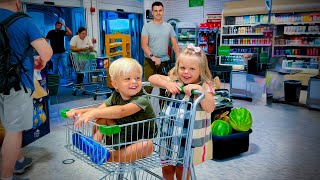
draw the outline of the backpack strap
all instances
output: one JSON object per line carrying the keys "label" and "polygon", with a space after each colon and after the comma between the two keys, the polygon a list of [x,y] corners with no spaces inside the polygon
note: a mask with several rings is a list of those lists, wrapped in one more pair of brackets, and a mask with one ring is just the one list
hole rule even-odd
{"label": "backpack strap", "polygon": [[23,18],[24,17],[29,17],[29,18],[31,17],[26,14],[22,12],[17,12],[9,16],[0,23],[7,29],[7,28],[12,24],[19,19]]}
{"label": "backpack strap", "polygon": [[[31,17],[26,14],[22,12],[16,12],[9,16],[1,22],[0,23],[5,29],[8,29],[13,23],[22,18],[26,17],[31,18]],[[29,51],[32,47],[30,44],[25,50],[23,55],[22,59],[19,59],[15,52],[12,49],[13,54],[16,58],[18,62],[18,68],[22,69],[22,72],[25,72],[25,68],[22,64],[22,60],[25,59]],[[20,82],[21,82],[26,93],[28,92],[24,83],[22,82],[21,77],[18,77]],[[17,91],[21,89],[19,85],[17,85],[13,88]],[[8,93],[9,92],[5,93],[8,94]]]}

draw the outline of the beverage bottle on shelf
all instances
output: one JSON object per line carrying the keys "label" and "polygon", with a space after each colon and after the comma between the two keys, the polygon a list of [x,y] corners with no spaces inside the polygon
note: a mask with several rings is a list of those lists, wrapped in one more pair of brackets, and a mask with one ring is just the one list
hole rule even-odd
{"label": "beverage bottle on shelf", "polygon": [[307,48],[307,50],[306,55],[309,56],[310,56],[310,48]]}
{"label": "beverage bottle on shelf", "polygon": [[313,48],[313,55],[311,56],[317,56],[319,54],[316,52],[317,48]]}
{"label": "beverage bottle on shelf", "polygon": [[233,34],[237,34],[237,30],[238,32],[237,28],[234,28]]}

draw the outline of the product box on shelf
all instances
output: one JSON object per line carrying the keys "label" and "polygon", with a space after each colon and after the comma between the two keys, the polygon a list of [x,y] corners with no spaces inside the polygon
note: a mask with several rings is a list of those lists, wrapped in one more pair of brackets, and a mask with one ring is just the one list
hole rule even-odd
{"label": "product box on shelf", "polygon": [[213,149],[213,159],[223,159],[232,157],[248,151],[249,147],[249,136],[251,132],[252,134],[252,129],[248,130],[250,131],[242,132],[235,132],[229,135],[225,136],[218,136],[212,135]]}
{"label": "product box on shelf", "polygon": [[50,129],[49,112],[48,101],[49,97],[47,96],[40,99],[34,99],[34,110],[33,114],[34,114],[33,124],[33,128],[28,130],[23,131],[22,147],[24,147],[33,142],[50,133]]}

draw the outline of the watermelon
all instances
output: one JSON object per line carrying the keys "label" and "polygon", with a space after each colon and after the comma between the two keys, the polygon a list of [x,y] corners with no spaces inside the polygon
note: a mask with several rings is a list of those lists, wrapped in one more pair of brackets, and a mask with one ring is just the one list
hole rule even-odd
{"label": "watermelon", "polygon": [[231,125],[227,122],[222,120],[215,120],[211,125],[212,130],[212,134],[216,136],[224,136],[228,135],[232,133],[232,129]]}
{"label": "watermelon", "polygon": [[252,117],[250,111],[247,109],[242,107],[240,108],[236,108],[232,109],[229,115],[229,122],[234,130],[242,132],[248,131],[252,126]]}

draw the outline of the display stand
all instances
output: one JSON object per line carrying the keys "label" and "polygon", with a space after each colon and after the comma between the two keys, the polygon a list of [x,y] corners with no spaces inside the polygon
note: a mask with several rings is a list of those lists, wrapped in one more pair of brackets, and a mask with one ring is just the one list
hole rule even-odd
{"label": "display stand", "polygon": [[252,75],[246,73],[248,72],[242,71],[233,71],[231,72],[230,85],[230,97],[233,98],[241,99],[245,100],[252,101],[251,91],[250,90],[250,86],[247,82],[251,79],[253,79]]}
{"label": "display stand", "polygon": [[[105,35],[105,42],[106,52],[107,58],[108,56],[111,63],[112,61],[112,60],[118,57],[131,57],[131,38],[129,34],[124,34],[116,33],[114,34],[109,34]],[[113,88],[110,77],[109,73],[107,71],[106,76],[106,83],[108,88]]]}
{"label": "display stand", "polygon": [[[49,108],[49,95],[46,96],[39,99],[34,99],[34,108],[33,112],[34,116],[33,121],[33,127],[32,129],[23,131],[22,147],[24,147],[33,142],[46,135],[50,133],[49,109]],[[47,89],[47,84],[48,80],[47,75],[47,69],[41,70],[42,80],[40,80],[40,85],[45,89]]]}
{"label": "display stand", "polygon": [[308,90],[306,103],[309,108],[312,109],[316,109],[320,110],[320,79],[320,75],[312,77],[309,80]]}
{"label": "display stand", "polygon": [[106,49],[106,53],[107,57],[112,58],[119,56],[126,57],[131,57],[131,50],[130,44],[131,38],[129,34],[124,34],[117,33],[113,34],[109,34],[105,35],[105,40],[106,44],[105,45]]}

